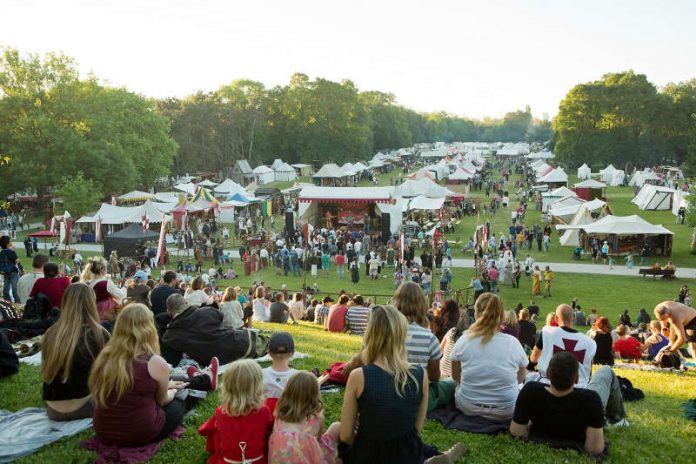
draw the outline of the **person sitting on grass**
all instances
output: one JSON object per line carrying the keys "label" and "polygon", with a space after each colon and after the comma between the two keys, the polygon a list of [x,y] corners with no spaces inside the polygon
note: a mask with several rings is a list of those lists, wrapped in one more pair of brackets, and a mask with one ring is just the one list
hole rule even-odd
{"label": "person sitting on grass", "polygon": [[550,385],[537,382],[528,382],[519,393],[509,431],[513,436],[558,446],[576,447],[591,455],[597,455],[604,452],[605,446],[603,426],[604,418],[602,403],[598,394],[594,391],[575,387],[579,378],[577,360],[570,352],[560,351],[551,358],[547,371]]}
{"label": "person sitting on grass", "polygon": [[211,454],[208,460],[208,464],[245,463],[267,464],[267,439],[272,430],[274,418],[271,405],[264,397],[263,376],[261,367],[254,360],[239,360],[230,364],[223,374],[220,391],[220,404],[212,416],[198,429],[198,433],[206,437],[206,449]]}
{"label": "person sitting on grass", "polygon": [[346,313],[346,323],[348,331],[353,335],[363,336],[366,329],[369,317],[370,310],[365,304],[363,297],[360,295],[354,295]]}
{"label": "person sitting on grass", "polygon": [[648,348],[644,345],[629,333],[628,327],[622,324],[619,324],[616,329],[617,334],[619,337],[613,344],[613,350],[620,358],[636,362],[640,360],[642,351]]}
{"label": "person sitting on grass", "polygon": [[346,314],[348,310],[347,305],[351,298],[346,294],[344,294],[339,297],[338,303],[337,303],[331,307],[326,320],[326,327],[331,332],[346,332]]}
{"label": "person sitting on grass", "polygon": [[652,320],[649,325],[650,335],[645,341],[646,350],[650,359],[654,359],[660,351],[669,344],[669,339],[662,334],[660,321],[656,320]]}
{"label": "person sitting on grass", "polygon": [[226,328],[239,329],[244,326],[243,320],[244,316],[243,308],[238,300],[237,293],[234,288],[228,287],[223,295],[221,303],[219,305],[219,309],[223,316],[222,326]]}
{"label": "person sitting on grass", "polygon": [[55,421],[64,421],[92,417],[93,407],[88,385],[88,376],[94,361],[109,339],[109,334],[100,324],[96,303],[96,297],[92,288],[84,284],[76,283],[69,286],[63,295],[61,316],[54,325],[49,328],[43,338],[41,354],[42,358],[43,398],[46,402],[48,418]]}
{"label": "person sitting on grass", "polygon": [[168,437],[182,422],[185,414],[195,406],[199,399],[189,394],[184,401],[176,397],[177,391],[184,388],[200,390],[215,390],[217,382],[217,359],[211,360],[211,372],[193,377],[185,381],[170,381],[170,368],[167,363],[159,354],[159,344],[152,311],[143,304],[133,303],[128,305],[118,314],[111,339],[98,355],[93,365],[89,378],[90,391],[95,403],[93,425],[97,438],[106,445],[126,447],[136,447],[158,442]]}
{"label": "person sitting on grass", "polygon": [[327,296],[323,298],[322,303],[317,305],[315,312],[314,319],[314,323],[325,327],[331,307],[330,305],[335,301],[331,297]]}
{"label": "person sitting on grass", "polygon": [[285,294],[281,291],[275,294],[274,301],[270,306],[269,311],[269,322],[278,323],[287,323],[288,319],[291,318],[293,324],[297,324],[297,321],[294,316],[289,310],[288,306],[285,302]]}
{"label": "person sitting on grass", "polygon": [[277,404],[275,411],[276,418],[268,444],[269,454],[269,464],[294,464],[317,463],[335,464],[338,460],[338,448],[340,423],[333,422],[324,434],[324,409],[317,378],[311,373],[304,371],[299,371],[291,376]]}
{"label": "person sitting on grass", "polygon": [[279,399],[291,376],[298,371],[288,366],[295,350],[293,336],[287,332],[277,332],[272,335],[269,341],[268,348],[268,353],[272,361],[272,365],[263,369],[263,379],[264,393],[266,398]]}
{"label": "person sitting on grass", "polygon": [[614,365],[614,359],[615,359],[613,346],[614,342],[612,331],[607,317],[601,316],[596,319],[596,320],[588,334],[591,339],[595,341],[596,347],[596,351],[593,360],[593,364],[608,365]]}
{"label": "person sitting on grass", "polygon": [[455,393],[455,401],[457,408],[465,414],[473,416],[479,416],[495,421],[507,421],[512,418],[514,407],[518,392],[518,385],[524,381],[528,362],[526,354],[518,340],[513,336],[501,333],[500,329],[505,317],[505,313],[502,302],[497,296],[491,293],[483,293],[474,305],[476,321],[455,344],[451,354],[452,376],[458,387]]}
{"label": "person sitting on grass", "polygon": [[420,464],[425,463],[453,463],[466,452],[461,442],[442,455],[433,447],[424,444],[420,437],[424,425],[428,403],[428,374],[420,365],[409,363],[406,356],[406,346],[409,322],[395,307],[378,305],[373,308],[364,339],[364,346],[359,356],[362,366],[352,370],[348,376],[341,413],[340,430],[340,441],[351,447],[342,461],[346,464],[374,462],[381,463]]}

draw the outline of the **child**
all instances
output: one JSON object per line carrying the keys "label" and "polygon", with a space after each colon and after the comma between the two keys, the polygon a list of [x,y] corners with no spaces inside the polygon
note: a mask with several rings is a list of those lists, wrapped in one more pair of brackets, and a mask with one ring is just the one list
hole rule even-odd
{"label": "child", "polygon": [[264,402],[262,370],[255,360],[240,360],[232,363],[224,372],[220,391],[221,404],[216,410],[213,416],[198,429],[199,434],[206,436],[206,449],[211,455],[207,464],[223,464],[227,462],[253,462],[259,464],[267,464],[266,441],[273,425],[273,414],[271,408]]}
{"label": "child", "polygon": [[320,395],[319,384],[316,377],[307,371],[298,371],[290,379],[277,405],[275,422],[273,432],[269,440],[269,464],[334,464],[337,460],[337,447],[339,435],[339,423],[333,423],[329,428],[326,433],[322,434],[324,426],[323,406]]}
{"label": "child", "polygon": [[272,360],[272,365],[263,369],[263,379],[264,393],[267,399],[276,399],[280,398],[290,378],[297,371],[289,366],[289,362],[294,353],[294,341],[290,333],[284,332],[279,332],[273,334],[269,341],[268,348],[268,353]]}

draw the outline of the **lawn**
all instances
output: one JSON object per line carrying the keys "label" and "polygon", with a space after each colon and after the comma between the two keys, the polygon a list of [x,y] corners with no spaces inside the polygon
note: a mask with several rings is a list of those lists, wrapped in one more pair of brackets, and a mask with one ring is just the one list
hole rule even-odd
{"label": "lawn", "polygon": [[[630,371],[618,371],[620,375],[628,378],[647,395],[645,400],[627,405],[631,427],[624,430],[609,430],[606,435],[610,443],[610,463],[636,462],[655,463],[676,462],[691,462],[693,458],[693,444],[696,439],[696,423],[685,420],[680,405],[694,395],[693,385],[696,377],[693,372],[682,374],[661,374]],[[424,441],[445,449],[460,440],[470,448],[470,454],[464,462],[482,463],[525,462],[563,463],[592,461],[572,451],[555,451],[542,446],[517,441],[506,435],[484,436],[449,430],[432,421],[427,421],[423,436]],[[360,348],[361,341],[359,337],[342,334],[330,334],[310,324],[303,323],[298,326],[283,326],[294,335],[297,350],[312,356],[294,363],[296,368],[326,367],[333,362],[347,359]],[[204,463],[206,456],[204,440],[196,434],[197,427],[212,414],[218,402],[217,394],[212,394],[200,405],[193,416],[186,420],[186,434],[180,442],[167,441],[152,462],[158,463]],[[0,395],[3,399],[3,409],[14,410],[25,407],[41,405],[39,368],[22,365],[19,375],[0,381]],[[92,431],[88,430],[78,436],[66,439],[45,447],[39,452],[16,462],[23,463],[80,463],[93,461],[94,455],[81,449],[78,442],[92,435]],[[324,396],[327,424],[339,419],[343,393],[332,393]],[[279,329],[276,324],[258,324],[264,329]]]}

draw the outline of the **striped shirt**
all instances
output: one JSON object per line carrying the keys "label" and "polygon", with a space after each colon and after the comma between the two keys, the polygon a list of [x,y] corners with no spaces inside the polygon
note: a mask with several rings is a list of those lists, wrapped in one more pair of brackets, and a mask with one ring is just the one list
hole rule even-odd
{"label": "striped shirt", "polygon": [[350,333],[354,335],[363,335],[366,329],[370,312],[369,308],[358,306],[353,306],[348,309],[346,316],[347,323]]}
{"label": "striped shirt", "polygon": [[443,350],[442,357],[440,360],[440,367],[441,377],[444,378],[451,377],[451,358],[450,356],[455,343],[456,342],[455,337],[456,327],[449,329],[443,338],[445,340],[445,344]]}
{"label": "striped shirt", "polygon": [[434,360],[439,360],[442,356],[439,343],[436,337],[430,330],[419,325],[414,322],[409,323],[406,344],[408,362],[412,364],[417,364],[426,369],[429,361]]}

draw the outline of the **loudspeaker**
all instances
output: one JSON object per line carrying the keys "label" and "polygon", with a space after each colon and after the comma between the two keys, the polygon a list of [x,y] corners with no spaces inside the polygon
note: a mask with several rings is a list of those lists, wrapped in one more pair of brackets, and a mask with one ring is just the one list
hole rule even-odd
{"label": "loudspeaker", "polygon": [[294,234],[294,212],[290,211],[285,213],[285,227],[288,233],[290,234]]}
{"label": "loudspeaker", "polygon": [[391,236],[390,221],[390,213],[382,213],[381,220],[381,225],[382,239],[383,243],[387,243]]}

